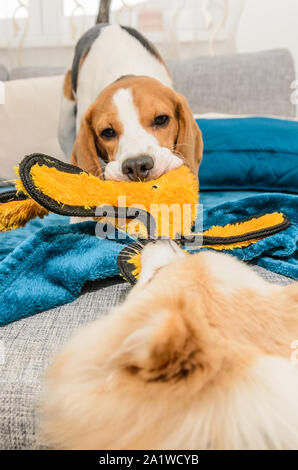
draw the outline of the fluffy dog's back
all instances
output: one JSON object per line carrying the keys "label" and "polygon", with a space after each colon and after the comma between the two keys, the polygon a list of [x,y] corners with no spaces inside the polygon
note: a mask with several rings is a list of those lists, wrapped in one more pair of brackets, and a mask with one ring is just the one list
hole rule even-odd
{"label": "fluffy dog's back", "polygon": [[[133,289],[124,303],[109,314],[76,333],[48,371],[46,392],[43,404],[43,426],[48,440],[54,447],[87,449],[295,449],[298,441],[298,411],[297,407],[298,371],[291,359],[291,345],[298,337],[298,291],[297,284],[286,287],[275,286],[259,278],[251,269],[229,256],[208,252],[172,260],[169,266],[152,266],[152,276]],[[145,250],[154,250],[158,250],[158,243],[152,247],[148,244]],[[152,252],[147,260],[159,259]]]}

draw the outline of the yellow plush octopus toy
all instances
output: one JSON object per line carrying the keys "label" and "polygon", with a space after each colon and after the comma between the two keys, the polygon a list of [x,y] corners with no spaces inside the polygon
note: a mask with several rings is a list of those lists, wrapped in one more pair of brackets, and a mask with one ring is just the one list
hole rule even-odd
{"label": "yellow plush octopus toy", "polygon": [[256,216],[238,223],[212,227],[206,231],[194,232],[193,227],[197,216],[198,200],[198,180],[185,165],[173,170],[153,181],[137,182],[121,182],[101,180],[77,167],[43,154],[32,154],[24,158],[16,170],[18,178],[15,182],[16,189],[0,194],[0,231],[6,231],[24,226],[28,221],[36,217],[42,218],[50,212],[68,216],[91,217],[114,225],[116,229],[138,239],[150,240],[162,237],[169,237],[176,240],[181,244],[191,243],[198,248],[202,246],[219,250],[223,249],[228,250],[244,247],[288,227],[290,223],[283,213],[276,212]]}

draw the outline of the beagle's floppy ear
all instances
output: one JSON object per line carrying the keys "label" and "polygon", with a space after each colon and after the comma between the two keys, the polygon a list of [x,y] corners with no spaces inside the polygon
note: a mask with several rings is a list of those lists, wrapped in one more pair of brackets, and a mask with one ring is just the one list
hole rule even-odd
{"label": "beagle's floppy ear", "polygon": [[85,171],[103,179],[103,173],[100,158],[105,159],[104,150],[102,149],[98,149],[96,143],[96,138],[95,133],[92,127],[91,118],[92,114],[90,109],[82,117],[78,134],[75,141],[70,161],[74,165],[78,166]]}
{"label": "beagle's floppy ear", "polygon": [[177,94],[177,104],[176,113],[178,121],[178,134],[176,140],[176,150],[182,154],[184,158],[184,162],[190,169],[197,177],[200,163],[202,159],[203,149],[203,143],[201,131],[198,126],[194,118],[186,99],[183,95]]}

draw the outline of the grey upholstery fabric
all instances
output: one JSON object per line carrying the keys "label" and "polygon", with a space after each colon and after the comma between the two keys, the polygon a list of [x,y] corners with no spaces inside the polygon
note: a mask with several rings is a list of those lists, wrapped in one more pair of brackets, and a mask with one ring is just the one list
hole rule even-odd
{"label": "grey upholstery fabric", "polygon": [[[171,61],[167,63],[169,70],[173,77],[175,89],[187,97],[191,108],[194,113],[202,113],[213,112],[235,114],[273,115],[288,117],[296,117],[296,108],[291,102],[291,94],[293,90],[289,87],[295,79],[295,71],[293,59],[288,50],[284,49],[245,54],[225,55],[214,57],[202,57],[181,61]],[[15,79],[62,74],[67,70],[63,67],[22,67],[11,70],[10,79]]]}
{"label": "grey upholstery fabric", "polygon": [[[0,449],[44,449],[46,444],[41,441],[38,430],[38,405],[42,388],[42,376],[53,355],[78,327],[106,314],[110,308],[123,300],[129,289],[128,283],[120,283],[117,279],[113,281],[99,281],[88,284],[79,298],[72,303],[10,324],[0,329],[0,341],[2,341],[2,356],[0,356]],[[258,267],[253,268],[263,277],[269,281],[281,284],[288,284],[291,280]]]}
{"label": "grey upholstery fabric", "polygon": [[295,73],[293,60],[288,50],[275,50],[263,52],[212,57],[202,57],[178,62],[174,61],[168,63],[169,70],[173,77],[175,90],[186,96],[194,113],[203,113],[212,112],[236,114],[274,115],[292,117],[296,115],[296,108],[291,102],[291,94],[293,90],[289,87],[295,78]]}
{"label": "grey upholstery fabric", "polygon": [[255,265],[256,266],[253,266],[254,271],[256,272],[263,278],[269,282],[274,283],[281,285],[287,285],[293,282],[293,280],[289,278],[275,273],[267,270],[259,266]]}
{"label": "grey upholstery fabric", "polygon": [[5,66],[0,64],[0,81],[5,81],[9,79],[9,73],[6,67]]}
{"label": "grey upholstery fabric", "polygon": [[15,68],[11,70],[10,75],[10,80],[29,78],[36,77],[61,75],[65,73],[66,69],[65,67],[18,67],[20,68]]}

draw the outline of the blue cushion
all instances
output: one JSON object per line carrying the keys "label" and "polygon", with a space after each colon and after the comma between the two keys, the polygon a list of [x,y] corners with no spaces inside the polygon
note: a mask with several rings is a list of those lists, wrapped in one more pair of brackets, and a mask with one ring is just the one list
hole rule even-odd
{"label": "blue cushion", "polygon": [[279,191],[298,193],[298,122],[272,118],[256,117],[245,118],[197,119],[198,124],[202,131],[204,144],[204,152],[199,174],[201,190],[246,190]]}

